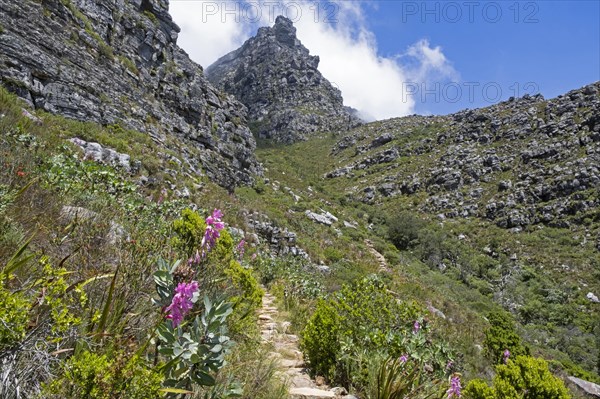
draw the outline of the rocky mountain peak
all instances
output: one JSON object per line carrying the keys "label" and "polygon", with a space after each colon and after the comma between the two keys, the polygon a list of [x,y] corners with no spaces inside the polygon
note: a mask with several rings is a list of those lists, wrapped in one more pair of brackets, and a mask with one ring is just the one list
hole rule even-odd
{"label": "rocky mountain peak", "polygon": [[273,27],[261,27],[255,36],[249,39],[238,49],[222,57],[206,69],[206,76],[216,86],[233,95],[248,107],[250,128],[261,138],[268,138],[280,142],[289,143],[306,139],[313,133],[322,131],[345,130],[360,124],[360,120],[353,115],[352,111],[344,107],[341,92],[318,71],[319,57],[310,55],[309,51],[296,36],[296,29],[291,20],[282,16],[278,16]]}
{"label": "rocky mountain peak", "polygon": [[301,46],[300,42],[296,36],[296,29],[293,25],[292,21],[287,18],[282,16],[278,16],[272,29],[271,30],[263,28],[261,33],[266,34],[273,33],[277,41],[282,44],[291,47]]}

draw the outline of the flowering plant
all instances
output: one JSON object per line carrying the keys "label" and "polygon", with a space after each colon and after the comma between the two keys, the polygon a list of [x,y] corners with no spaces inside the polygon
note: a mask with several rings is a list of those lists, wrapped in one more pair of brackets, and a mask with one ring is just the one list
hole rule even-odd
{"label": "flowering plant", "polygon": [[[163,319],[157,329],[157,334],[159,339],[158,352],[167,359],[161,369],[165,377],[165,384],[168,388],[167,392],[177,393],[190,392],[194,385],[207,386],[214,386],[216,382],[214,374],[225,365],[225,357],[233,343],[228,336],[227,325],[227,318],[233,311],[233,305],[224,299],[212,299],[197,279],[207,259],[206,255],[214,247],[224,225],[221,210],[216,210],[206,220],[199,249],[184,263],[179,260],[170,266],[165,260],[159,260],[157,270],[153,276],[158,296],[152,302],[162,309]],[[191,227],[194,216],[188,212],[185,219]],[[230,389],[227,396],[237,396],[240,390]],[[187,244],[200,241],[193,237],[186,237]],[[179,229],[189,235],[194,229],[184,229],[182,224]],[[196,222],[193,226],[201,225]]]}

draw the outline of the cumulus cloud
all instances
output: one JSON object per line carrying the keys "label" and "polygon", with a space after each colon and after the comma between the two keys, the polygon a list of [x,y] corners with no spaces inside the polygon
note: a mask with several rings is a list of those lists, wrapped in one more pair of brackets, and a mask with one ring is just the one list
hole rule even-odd
{"label": "cumulus cloud", "polygon": [[174,20],[182,30],[179,36],[178,43],[190,56],[193,60],[206,67],[227,53],[239,47],[251,34],[251,30],[247,23],[240,23],[240,18],[234,18],[233,15],[223,16],[222,14],[227,6],[226,2],[221,3],[209,0],[178,1],[172,0],[170,4],[170,12]]}
{"label": "cumulus cloud", "polygon": [[366,120],[382,119],[413,114],[415,107],[414,93],[406,86],[442,79],[456,79],[458,75],[439,46],[432,46],[427,40],[423,39],[394,55],[385,57],[379,54],[375,35],[368,29],[366,7],[370,6],[368,2],[348,1],[325,2],[301,1],[258,1],[218,2],[205,0],[191,1],[171,0],[171,12],[175,20],[182,27],[179,43],[196,61],[206,67],[223,55],[239,47],[259,26],[272,25],[277,15],[285,15],[293,21],[297,29],[298,37],[313,55],[318,55],[321,61],[319,67],[322,74],[342,91],[345,104],[357,109]]}

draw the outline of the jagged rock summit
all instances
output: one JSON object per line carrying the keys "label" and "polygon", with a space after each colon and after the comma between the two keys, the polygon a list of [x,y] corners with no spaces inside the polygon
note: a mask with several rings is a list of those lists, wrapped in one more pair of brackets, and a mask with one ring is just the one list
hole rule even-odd
{"label": "jagged rock summit", "polygon": [[0,79],[2,84],[37,108],[83,121],[91,121],[106,125],[118,123],[132,129],[147,133],[164,146],[168,147],[174,134],[185,143],[184,148],[171,148],[181,154],[187,173],[205,175],[230,190],[237,185],[252,182],[252,176],[261,170],[254,154],[255,140],[245,122],[245,107],[233,98],[214,88],[204,77],[202,68],[191,60],[176,42],[179,30],[168,12],[168,0],[43,0],[0,0]]}
{"label": "jagged rock summit", "polygon": [[360,121],[348,107],[344,107],[340,90],[334,87],[318,70],[319,57],[310,55],[308,49],[302,45],[296,35],[296,29],[288,18],[278,16],[273,27],[260,27],[256,36],[249,39],[238,49],[222,57],[206,69],[206,75],[211,82],[228,93],[233,95],[248,107],[249,112],[248,116],[251,129],[261,138],[268,138],[279,142],[288,143],[306,139],[312,133],[321,131],[344,130],[360,125]]}

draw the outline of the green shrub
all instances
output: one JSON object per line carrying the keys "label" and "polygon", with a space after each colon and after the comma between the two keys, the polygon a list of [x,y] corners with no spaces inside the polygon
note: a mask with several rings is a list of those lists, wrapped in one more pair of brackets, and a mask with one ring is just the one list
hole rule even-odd
{"label": "green shrub", "polygon": [[324,250],[324,254],[328,262],[333,263],[337,262],[343,259],[344,255],[343,252],[333,247],[328,247]]}
{"label": "green shrub", "polygon": [[262,305],[262,299],[264,292],[259,286],[251,271],[241,266],[239,262],[231,260],[228,267],[223,271],[231,283],[232,296],[228,299],[233,305],[233,312],[229,320],[230,329],[233,335],[250,331],[255,328],[256,322],[254,315],[256,310]]}
{"label": "green shrub", "polygon": [[174,239],[174,245],[178,247],[189,257],[191,256],[200,248],[206,227],[206,224],[200,215],[196,212],[186,207],[181,213],[181,217],[173,222],[173,229],[177,235]]}
{"label": "green shrub", "polygon": [[521,343],[521,339],[515,330],[514,321],[511,315],[506,312],[500,311],[498,312],[492,312],[487,315],[488,320],[491,326],[485,333],[484,345],[487,356],[496,363],[501,363],[504,359],[504,350],[510,351],[510,356],[515,357],[521,355],[528,355],[530,350]]}
{"label": "green shrub", "polygon": [[424,222],[413,214],[409,212],[402,212],[388,219],[387,224],[387,233],[390,240],[398,249],[405,250],[416,245],[416,243],[420,231],[424,226]]}
{"label": "green shrub", "polygon": [[317,306],[303,333],[303,340],[302,345],[304,354],[312,373],[316,375],[326,376],[331,379],[335,378],[337,364],[340,350],[339,335],[341,327],[341,323],[334,305],[330,301],[322,300],[317,301]]}
{"label": "green shrub", "polygon": [[101,355],[87,351],[81,351],[69,359],[65,364],[62,376],[45,386],[45,393],[51,398],[125,399],[156,399],[164,397],[161,391],[162,376],[157,372],[147,367],[140,357],[134,356],[129,359],[122,353],[105,354]]}
{"label": "green shrub", "polygon": [[311,373],[325,376],[330,381],[347,386],[364,387],[368,384],[369,376],[365,368],[372,356],[398,356],[408,352],[411,357],[428,362],[437,371],[445,369],[449,351],[443,346],[439,346],[423,333],[413,334],[413,324],[419,317],[419,309],[413,304],[399,301],[380,280],[373,278],[365,278],[351,285],[347,285],[328,299],[319,300],[315,311],[303,332],[302,348]]}
{"label": "green shrub", "polygon": [[464,391],[465,398],[472,399],[496,399],[511,398],[534,399],[566,399],[570,398],[568,391],[563,382],[558,378],[552,375],[548,368],[548,364],[544,359],[527,356],[517,356],[515,360],[508,360],[507,364],[503,364],[496,366],[496,375],[494,378],[492,387],[487,386],[484,381],[478,380],[474,380],[469,383]]}
{"label": "green shrub", "polygon": [[0,274],[0,354],[3,348],[9,347],[23,339],[25,335],[27,327],[30,304],[26,296],[20,292],[11,292],[6,288],[7,282],[7,278],[4,274]]}

